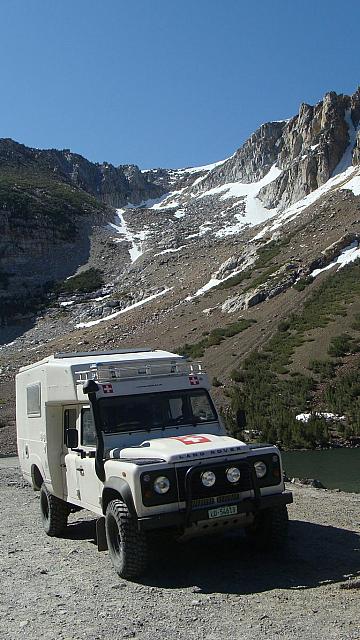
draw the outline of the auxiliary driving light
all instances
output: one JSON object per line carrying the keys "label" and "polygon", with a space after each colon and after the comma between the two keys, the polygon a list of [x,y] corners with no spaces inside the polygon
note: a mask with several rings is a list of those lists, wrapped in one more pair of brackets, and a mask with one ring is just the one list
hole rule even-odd
{"label": "auxiliary driving light", "polygon": [[227,480],[232,483],[235,483],[239,481],[240,477],[241,474],[239,469],[236,467],[231,467],[227,469],[226,474]]}
{"label": "auxiliary driving light", "polygon": [[201,480],[202,484],[206,487],[210,487],[214,485],[216,480],[216,477],[214,472],[210,471],[204,471],[201,475]]}
{"label": "auxiliary driving light", "polygon": [[258,461],[254,463],[254,466],[256,473],[257,478],[262,478],[266,475],[267,471],[267,467],[265,463],[262,461]]}
{"label": "auxiliary driving light", "polygon": [[168,492],[170,487],[170,483],[169,479],[165,476],[160,476],[155,479],[154,484],[154,490],[159,494],[164,494]]}

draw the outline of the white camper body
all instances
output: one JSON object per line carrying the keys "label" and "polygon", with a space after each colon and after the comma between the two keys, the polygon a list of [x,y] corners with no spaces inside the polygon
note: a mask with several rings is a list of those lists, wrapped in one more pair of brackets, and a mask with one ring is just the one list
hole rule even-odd
{"label": "white camper body", "polygon": [[[227,528],[254,526],[258,513],[283,512],[292,495],[284,491],[280,453],[275,446],[267,445],[252,447],[227,435],[210,397],[208,379],[199,363],[189,363],[179,355],[159,350],[137,349],[124,351],[57,354],[22,368],[16,378],[16,404],[19,459],[23,475],[41,495],[41,511],[46,532],[51,536],[60,533],[71,510],[84,507],[98,515],[99,550],[108,547],[116,570],[124,577],[137,576],[144,568],[145,539],[149,531],[164,530],[181,538]],[[141,562],[126,546],[141,548]]]}

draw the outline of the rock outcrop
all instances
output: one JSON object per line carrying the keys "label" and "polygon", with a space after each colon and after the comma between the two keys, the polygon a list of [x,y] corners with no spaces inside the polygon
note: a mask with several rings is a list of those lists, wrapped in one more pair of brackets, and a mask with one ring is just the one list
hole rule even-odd
{"label": "rock outcrop", "polygon": [[272,122],[262,125],[233,156],[220,166],[215,168],[197,187],[200,192],[223,184],[239,181],[246,183],[256,182],[263,178],[274,164],[283,171],[279,177],[261,190],[259,196],[263,203],[269,208],[277,207],[281,210],[299,200],[326,182],[333,174],[344,155],[349,143],[353,142],[353,163],[358,165],[360,156],[359,147],[360,143],[359,132],[355,141],[360,118],[360,89],[351,96],[341,95],[331,92],[325,95],[324,99],[314,106],[306,104],[301,105],[297,116],[282,122]]}
{"label": "rock outcrop", "polygon": [[142,173],[136,165],[121,165],[117,167],[109,163],[92,163],[79,154],[72,153],[69,149],[61,150],[40,150],[26,147],[10,139],[0,139],[0,167],[11,168],[21,172],[30,167],[39,171],[50,172],[56,179],[67,182],[91,194],[112,207],[122,207],[129,203],[137,204],[151,198],[157,198],[165,192],[163,186],[151,182],[146,173]]}

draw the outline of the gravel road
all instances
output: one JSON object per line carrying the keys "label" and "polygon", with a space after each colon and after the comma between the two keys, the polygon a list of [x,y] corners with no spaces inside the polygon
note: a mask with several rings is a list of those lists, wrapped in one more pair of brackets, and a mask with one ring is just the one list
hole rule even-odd
{"label": "gravel road", "polygon": [[114,573],[107,553],[98,553],[94,541],[94,519],[83,512],[73,515],[66,539],[49,538],[43,533],[39,515],[39,497],[22,480],[15,459],[2,458],[0,462],[0,489],[1,509],[0,534],[2,552],[0,563],[0,640],[40,639],[85,640],[110,640],[128,638],[143,640],[218,640],[223,639],[352,640],[360,638],[360,589],[355,587],[360,585],[360,495],[320,490],[298,486],[293,486],[295,502],[289,509],[291,521],[289,550],[268,556],[252,552],[243,536],[234,535],[223,538],[208,538],[166,549],[156,560],[150,573],[138,583],[124,582]]}

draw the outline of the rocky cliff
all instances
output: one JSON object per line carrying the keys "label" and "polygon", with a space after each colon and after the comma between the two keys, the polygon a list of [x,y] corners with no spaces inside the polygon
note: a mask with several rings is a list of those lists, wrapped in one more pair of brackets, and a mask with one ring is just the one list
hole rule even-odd
{"label": "rocky cliff", "polygon": [[233,156],[220,166],[211,171],[198,187],[199,192],[224,184],[235,182],[253,183],[263,178],[274,163],[282,172],[279,177],[261,190],[259,197],[267,207],[283,209],[305,196],[325,183],[333,174],[350,144],[354,165],[359,163],[360,131],[355,137],[360,118],[360,88],[351,96],[341,95],[331,92],[325,95],[324,99],[314,106],[302,104],[297,115],[287,121],[279,122],[272,122],[262,125]]}

